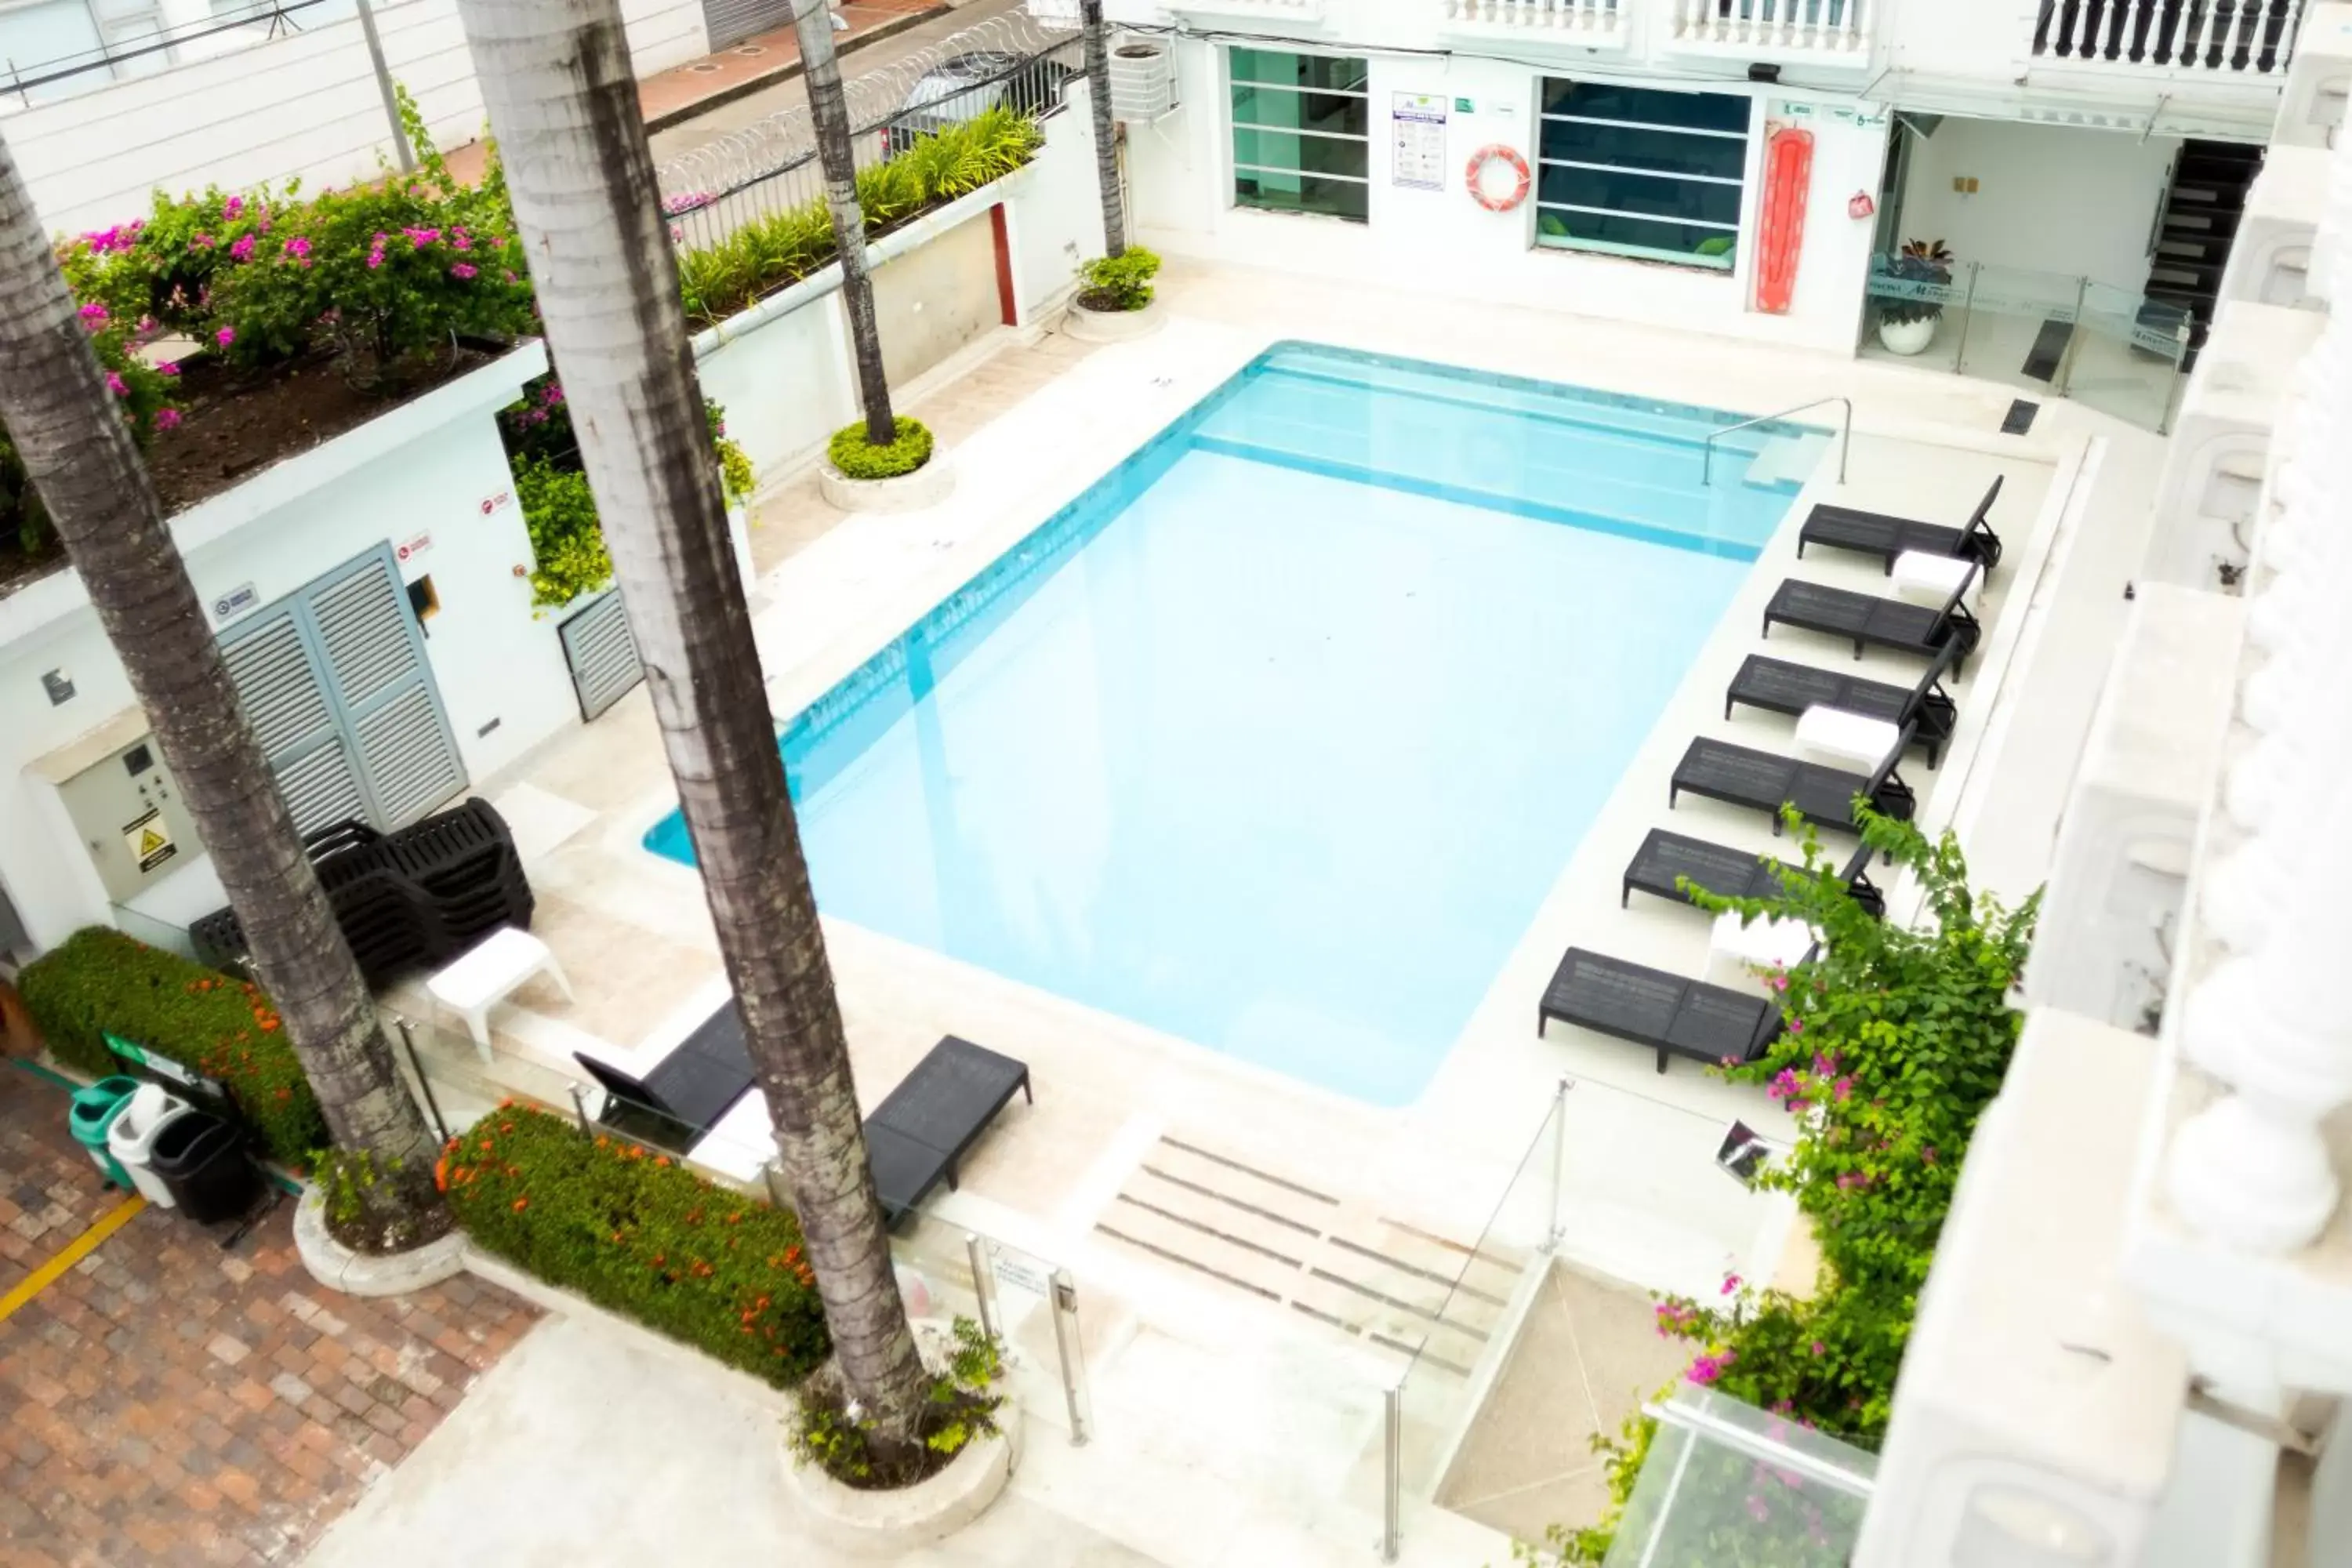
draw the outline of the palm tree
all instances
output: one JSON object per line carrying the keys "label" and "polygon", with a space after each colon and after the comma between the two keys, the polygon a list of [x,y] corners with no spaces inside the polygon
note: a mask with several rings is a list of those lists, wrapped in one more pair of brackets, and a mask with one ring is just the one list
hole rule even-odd
{"label": "palm tree", "polygon": [[237,915],[255,963],[339,1146],[371,1156],[382,1179],[358,1185],[364,1234],[386,1251],[418,1244],[446,1231],[450,1220],[430,1181],[436,1144],[397,1073],[390,1042],[236,694],[132,437],[118,409],[5,140],[0,138],[0,416],[116,650]]}
{"label": "palm tree", "polygon": [[781,1166],[804,1234],[846,1394],[866,1407],[885,1441],[912,1435],[929,1387],[898,1290],[863,1137],[846,1043],[732,551],[617,0],[461,0],[459,9],[501,152],[548,337],[563,373],[584,466],[628,611],[759,1082],[775,1126]]}
{"label": "palm tree", "polygon": [[1080,0],[1084,36],[1085,69],[1088,79],[1097,176],[1105,236],[1106,257],[1115,258],[1123,255],[1127,249],[1124,216],[1119,182],[1102,0]]}
{"label": "palm tree", "polygon": [[800,0],[794,19],[813,127],[843,277],[842,295],[847,313],[859,395],[869,446],[886,446],[897,439],[897,426],[885,372],[864,237],[864,220],[856,192],[852,132],[834,42],[831,13],[825,0]]}

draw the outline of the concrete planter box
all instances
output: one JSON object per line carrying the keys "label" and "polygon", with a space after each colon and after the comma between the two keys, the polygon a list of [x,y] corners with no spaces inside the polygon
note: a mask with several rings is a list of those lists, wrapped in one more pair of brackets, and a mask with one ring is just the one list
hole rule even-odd
{"label": "concrete planter box", "polygon": [[1020,1405],[1009,1399],[998,1411],[1001,1429],[996,1436],[966,1447],[942,1471],[912,1487],[895,1490],[860,1490],[842,1484],[814,1465],[798,1464],[786,1441],[782,1450],[787,1486],[798,1501],[801,1517],[814,1534],[838,1550],[864,1558],[893,1561],[941,1540],[978,1520],[1005,1489],[1019,1456],[1021,1424]]}
{"label": "concrete planter box", "polygon": [[919,510],[940,502],[952,490],[954,476],[949,454],[943,446],[935,445],[929,461],[911,473],[883,479],[853,479],[844,475],[828,461],[819,461],[819,489],[826,501],[842,510],[855,512],[891,512]]}
{"label": "concrete planter box", "polygon": [[1134,340],[1155,333],[1165,322],[1165,311],[1157,299],[1141,310],[1131,311],[1096,311],[1073,300],[1066,315],[1065,328],[1068,335],[1078,340],[1097,343],[1111,343]]}
{"label": "concrete planter box", "polygon": [[306,1190],[299,1204],[293,1227],[298,1254],[310,1276],[324,1287],[352,1296],[379,1297],[402,1294],[448,1279],[465,1268],[467,1237],[457,1228],[434,1241],[404,1253],[381,1257],[359,1253],[336,1241],[328,1232],[324,1219],[322,1191],[315,1185]]}

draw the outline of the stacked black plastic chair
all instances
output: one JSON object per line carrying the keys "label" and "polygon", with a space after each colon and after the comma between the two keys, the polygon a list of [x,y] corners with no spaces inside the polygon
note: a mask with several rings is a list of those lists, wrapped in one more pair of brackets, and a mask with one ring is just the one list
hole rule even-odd
{"label": "stacked black plastic chair", "polygon": [[[528,930],[535,904],[506,823],[488,802],[476,798],[387,836],[352,819],[307,836],[305,845],[362,974],[377,987],[414,969],[439,967],[503,924]],[[225,909],[197,922],[190,931],[199,959],[216,967],[244,972],[248,950],[234,910]]]}

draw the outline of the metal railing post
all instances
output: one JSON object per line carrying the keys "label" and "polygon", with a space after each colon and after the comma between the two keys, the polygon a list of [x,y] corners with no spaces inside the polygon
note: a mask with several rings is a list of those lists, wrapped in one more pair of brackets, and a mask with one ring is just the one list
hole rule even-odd
{"label": "metal railing post", "polygon": [[414,1044],[409,1023],[404,1017],[394,1014],[394,1022],[413,1072],[441,1143],[447,1144],[451,1136]]}
{"label": "metal railing post", "polygon": [[1544,1249],[1548,1252],[1557,1251],[1563,1237],[1562,1209],[1567,1151],[1566,1097],[1574,1081],[1564,1075],[1557,1086],[1552,1113],[1554,1123],[1554,1142],[1547,1237]]}
{"label": "metal railing post", "polygon": [[1382,1533],[1379,1544],[1381,1562],[1392,1563],[1398,1560],[1401,1544],[1402,1452],[1402,1384],[1384,1391]]}
{"label": "metal railing post", "polygon": [[1078,1330],[1075,1283],[1066,1270],[1056,1268],[1050,1274],[1048,1300],[1072,1436],[1072,1447],[1083,1447],[1089,1439],[1089,1400],[1083,1396],[1083,1351],[1074,1345]]}
{"label": "metal railing post", "polygon": [[575,1082],[567,1086],[575,1110],[575,1118],[583,1135],[593,1135],[592,1122],[584,1108],[584,1092],[583,1087]]}
{"label": "metal railing post", "polygon": [[998,1337],[997,1316],[992,1301],[992,1280],[983,1242],[977,1235],[967,1232],[964,1237],[969,1263],[973,1278],[978,1318],[982,1333],[992,1341]]}
{"label": "metal railing post", "polygon": [[2076,295],[2067,348],[2062,357],[2061,364],[2053,384],[2054,395],[2063,397],[2069,395],[2073,370],[2081,348],[2084,328],[2084,307],[2089,279],[2086,275],[2078,277]]}
{"label": "metal railing post", "polygon": [[1955,353],[1954,374],[1965,374],[1965,351],[1971,320],[1974,296],[1981,264],[1971,262],[1969,266],[1969,282],[1962,304],[1959,335]]}

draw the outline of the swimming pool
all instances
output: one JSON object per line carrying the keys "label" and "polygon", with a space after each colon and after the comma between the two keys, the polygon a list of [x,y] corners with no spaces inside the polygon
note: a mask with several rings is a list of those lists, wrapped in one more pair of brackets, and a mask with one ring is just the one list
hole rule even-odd
{"label": "swimming pool", "polygon": [[[1281,344],[1255,361],[788,724],[781,742],[823,910],[1294,1077],[1391,1107],[1418,1096],[1576,847],[1818,455],[1820,433],[1785,426],[1744,430],[1718,443],[1711,488],[1698,483],[1703,436],[1737,416],[1307,345]],[[691,864],[685,825],[675,814],[646,834],[649,849]]]}

